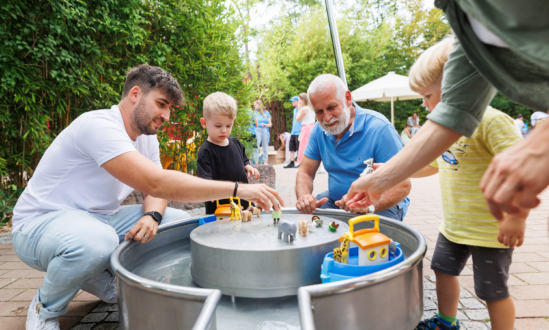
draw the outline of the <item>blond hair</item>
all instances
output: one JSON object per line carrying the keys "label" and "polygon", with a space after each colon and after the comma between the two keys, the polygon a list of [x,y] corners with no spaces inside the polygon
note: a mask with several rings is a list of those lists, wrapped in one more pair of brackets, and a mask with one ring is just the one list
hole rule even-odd
{"label": "blond hair", "polygon": [[212,114],[227,116],[231,119],[235,119],[237,112],[237,103],[235,99],[231,96],[225,93],[221,92],[215,92],[205,97],[203,105],[203,117],[208,118]]}
{"label": "blond hair", "polygon": [[258,105],[261,112],[262,112],[266,109],[263,102],[262,101],[258,99],[259,100],[257,100],[254,102],[254,106]]}
{"label": "blond hair", "polygon": [[453,47],[454,38],[451,36],[446,38],[442,41],[431,47],[421,54],[411,68],[409,74],[409,84],[412,90],[416,92],[428,86],[441,76],[443,72],[444,64],[448,61],[448,57]]}

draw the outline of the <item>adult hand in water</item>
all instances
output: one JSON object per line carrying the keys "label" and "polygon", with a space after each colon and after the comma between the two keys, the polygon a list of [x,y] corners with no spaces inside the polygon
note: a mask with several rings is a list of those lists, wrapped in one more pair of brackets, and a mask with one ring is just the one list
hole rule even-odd
{"label": "adult hand in water", "polygon": [[316,198],[310,194],[306,194],[299,198],[299,199],[296,204],[296,207],[301,213],[306,214],[311,214],[315,212],[317,208],[319,208],[327,202],[328,202],[328,198],[323,198],[320,200],[316,200]]}
{"label": "adult hand in water", "polygon": [[[549,172],[546,167],[549,162],[549,119],[538,124],[534,132],[522,141],[495,156],[484,175],[480,186],[488,203],[491,213],[499,220],[503,220],[504,212],[511,213],[519,213],[521,207],[530,209],[539,205],[540,201],[537,195],[543,191],[549,184]],[[514,199],[520,193],[520,198]]]}

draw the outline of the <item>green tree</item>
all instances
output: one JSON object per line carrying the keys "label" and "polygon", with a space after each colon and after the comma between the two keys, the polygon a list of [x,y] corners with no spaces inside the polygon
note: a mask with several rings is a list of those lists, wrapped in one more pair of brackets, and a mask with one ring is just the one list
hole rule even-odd
{"label": "green tree", "polygon": [[[198,122],[204,97],[214,91],[223,91],[235,96],[242,106],[248,103],[251,91],[242,79],[243,63],[239,49],[241,44],[236,35],[237,24],[235,11],[226,8],[224,1],[166,0],[157,1],[117,0],[100,1],[54,0],[46,2],[35,0],[22,1],[6,0],[0,6],[0,35],[3,45],[0,49],[0,157],[0,188],[14,184],[22,188],[31,176],[42,154],[59,132],[83,112],[110,107],[120,100],[126,71],[137,64],[146,63],[159,66],[169,71],[178,79],[188,101],[186,105],[173,111],[172,118],[173,126],[181,136],[195,135],[197,146],[206,137]],[[192,162],[197,150],[189,150],[183,140],[181,147],[175,150],[190,153],[186,159]],[[159,136],[162,146],[166,150],[167,134],[161,132]],[[237,135],[246,135],[235,129]]]}

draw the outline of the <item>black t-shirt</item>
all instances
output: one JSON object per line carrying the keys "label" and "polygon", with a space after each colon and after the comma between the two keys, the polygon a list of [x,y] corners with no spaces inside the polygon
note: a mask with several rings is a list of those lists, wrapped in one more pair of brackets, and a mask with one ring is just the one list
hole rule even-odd
{"label": "black t-shirt", "polygon": [[[205,140],[198,153],[197,164],[197,173],[198,177],[206,179],[244,183],[248,183],[245,167],[250,163],[246,155],[245,148],[239,140],[230,136],[228,146],[220,146]],[[217,207],[216,203],[208,201],[206,204],[206,214],[214,214]],[[249,205],[249,201],[241,200],[241,205],[246,209]],[[222,204],[229,204],[229,200],[226,199],[218,201]]]}

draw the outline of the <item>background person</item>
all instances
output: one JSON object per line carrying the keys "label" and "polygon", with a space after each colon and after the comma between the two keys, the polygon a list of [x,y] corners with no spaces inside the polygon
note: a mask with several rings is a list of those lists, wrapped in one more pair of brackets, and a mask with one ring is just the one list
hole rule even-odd
{"label": "background person", "polygon": [[309,136],[315,122],[315,114],[310,104],[309,99],[306,93],[301,93],[299,96],[299,111],[296,120],[301,123],[301,131],[299,139],[300,145],[298,155],[297,163],[300,164],[303,158],[303,156],[309,140]]}
{"label": "background person", "polygon": [[518,114],[516,119],[514,120],[514,124],[517,130],[521,135],[524,139],[528,133],[528,128],[526,124],[524,123],[522,114]]}
{"label": "background person", "polygon": [[[301,213],[308,214],[314,213],[319,208],[343,209],[355,213],[369,213],[368,208],[351,210],[347,207],[345,194],[352,182],[362,174],[366,167],[365,161],[373,157],[375,163],[386,162],[402,148],[402,144],[395,129],[383,115],[377,112],[360,108],[352,101],[350,92],[339,77],[327,74],[316,77],[309,87],[308,92],[311,103],[314,107],[318,122],[314,127],[296,178],[296,194],[298,199],[296,206]],[[402,221],[405,215],[410,202],[407,197],[411,188],[411,183],[407,180],[384,194],[375,205],[375,213]],[[312,197],[314,179],[321,160],[329,176],[329,190]]]}
{"label": "background person", "polygon": [[[461,137],[439,158],[413,176],[417,178],[428,176],[438,173],[442,195],[444,219],[439,228],[439,233],[431,263],[436,276],[436,288],[439,312],[434,317],[421,321],[416,329],[427,330],[458,330],[460,326],[457,316],[460,293],[459,276],[470,256],[472,255],[475,290],[477,296],[487,302],[491,323],[493,329],[513,329],[515,314],[514,304],[509,294],[508,284],[509,272],[514,247],[522,245],[528,212],[527,208],[516,214],[509,214],[500,222],[491,215],[479,187],[482,176],[494,155],[520,142],[523,138],[516,130],[514,121],[501,111],[488,107],[478,128],[471,137]],[[412,66],[409,75],[410,88],[424,97],[424,105],[431,112],[440,101],[441,91],[441,78],[444,65],[452,48],[453,38],[448,38],[425,51]]]}
{"label": "background person", "polygon": [[402,131],[400,135],[401,140],[404,146],[409,142],[412,137],[412,136],[410,132],[410,126],[406,125]]}
{"label": "background person", "polygon": [[290,163],[291,157],[289,149],[289,144],[291,139],[291,135],[288,131],[283,133],[275,133],[275,139],[277,139],[280,141],[280,145],[279,150],[284,150],[285,152],[285,162],[283,163]]}
{"label": "background person", "polygon": [[543,120],[548,117],[549,117],[549,113],[548,115],[547,112],[539,111],[535,111],[531,116],[530,121],[531,119],[531,124],[533,128],[536,127],[537,122]]}
{"label": "background person", "polygon": [[[108,270],[111,254],[121,240],[128,239],[146,243],[155,237],[159,224],[183,219],[189,216],[183,211],[167,208],[167,200],[186,202],[199,202],[233,195],[271,207],[269,203],[283,203],[278,192],[264,185],[237,185],[233,182],[215,182],[194,177],[185,173],[162,169],[159,157],[159,145],[156,134],[161,125],[168,120],[172,107],[183,104],[183,96],[177,80],[160,68],[147,65],[140,65],[129,70],[120,102],[109,109],[86,112],[77,118],[55,138],[44,154],[26,188],[15,206],[13,220],[13,246],[19,258],[30,267],[46,272],[43,283],[31,303],[27,315],[26,330],[59,329],[59,316],[67,312],[69,303],[81,288],[110,303],[117,302],[116,280]],[[134,189],[144,193],[143,205],[120,205]]]}
{"label": "background person", "polygon": [[291,162],[287,165],[283,168],[295,168],[295,152],[299,150],[299,137],[301,130],[301,122],[297,121],[297,116],[298,110],[297,108],[299,99],[296,95],[290,99],[290,101],[294,107],[293,113],[293,117],[291,133],[291,138],[289,146]]}
{"label": "background person", "polygon": [[412,116],[408,117],[406,125],[409,126],[410,135],[412,136],[415,135],[421,126],[419,124],[419,118],[417,113],[413,113]]}
{"label": "background person", "polygon": [[[254,108],[256,111],[254,116],[254,120],[256,128],[256,134],[258,154],[261,147],[263,148],[263,165],[268,165],[268,147],[270,139],[270,132],[269,128],[272,127],[271,117],[270,112],[266,110],[262,101],[257,99],[254,104]],[[259,160],[257,162],[259,165]]]}

